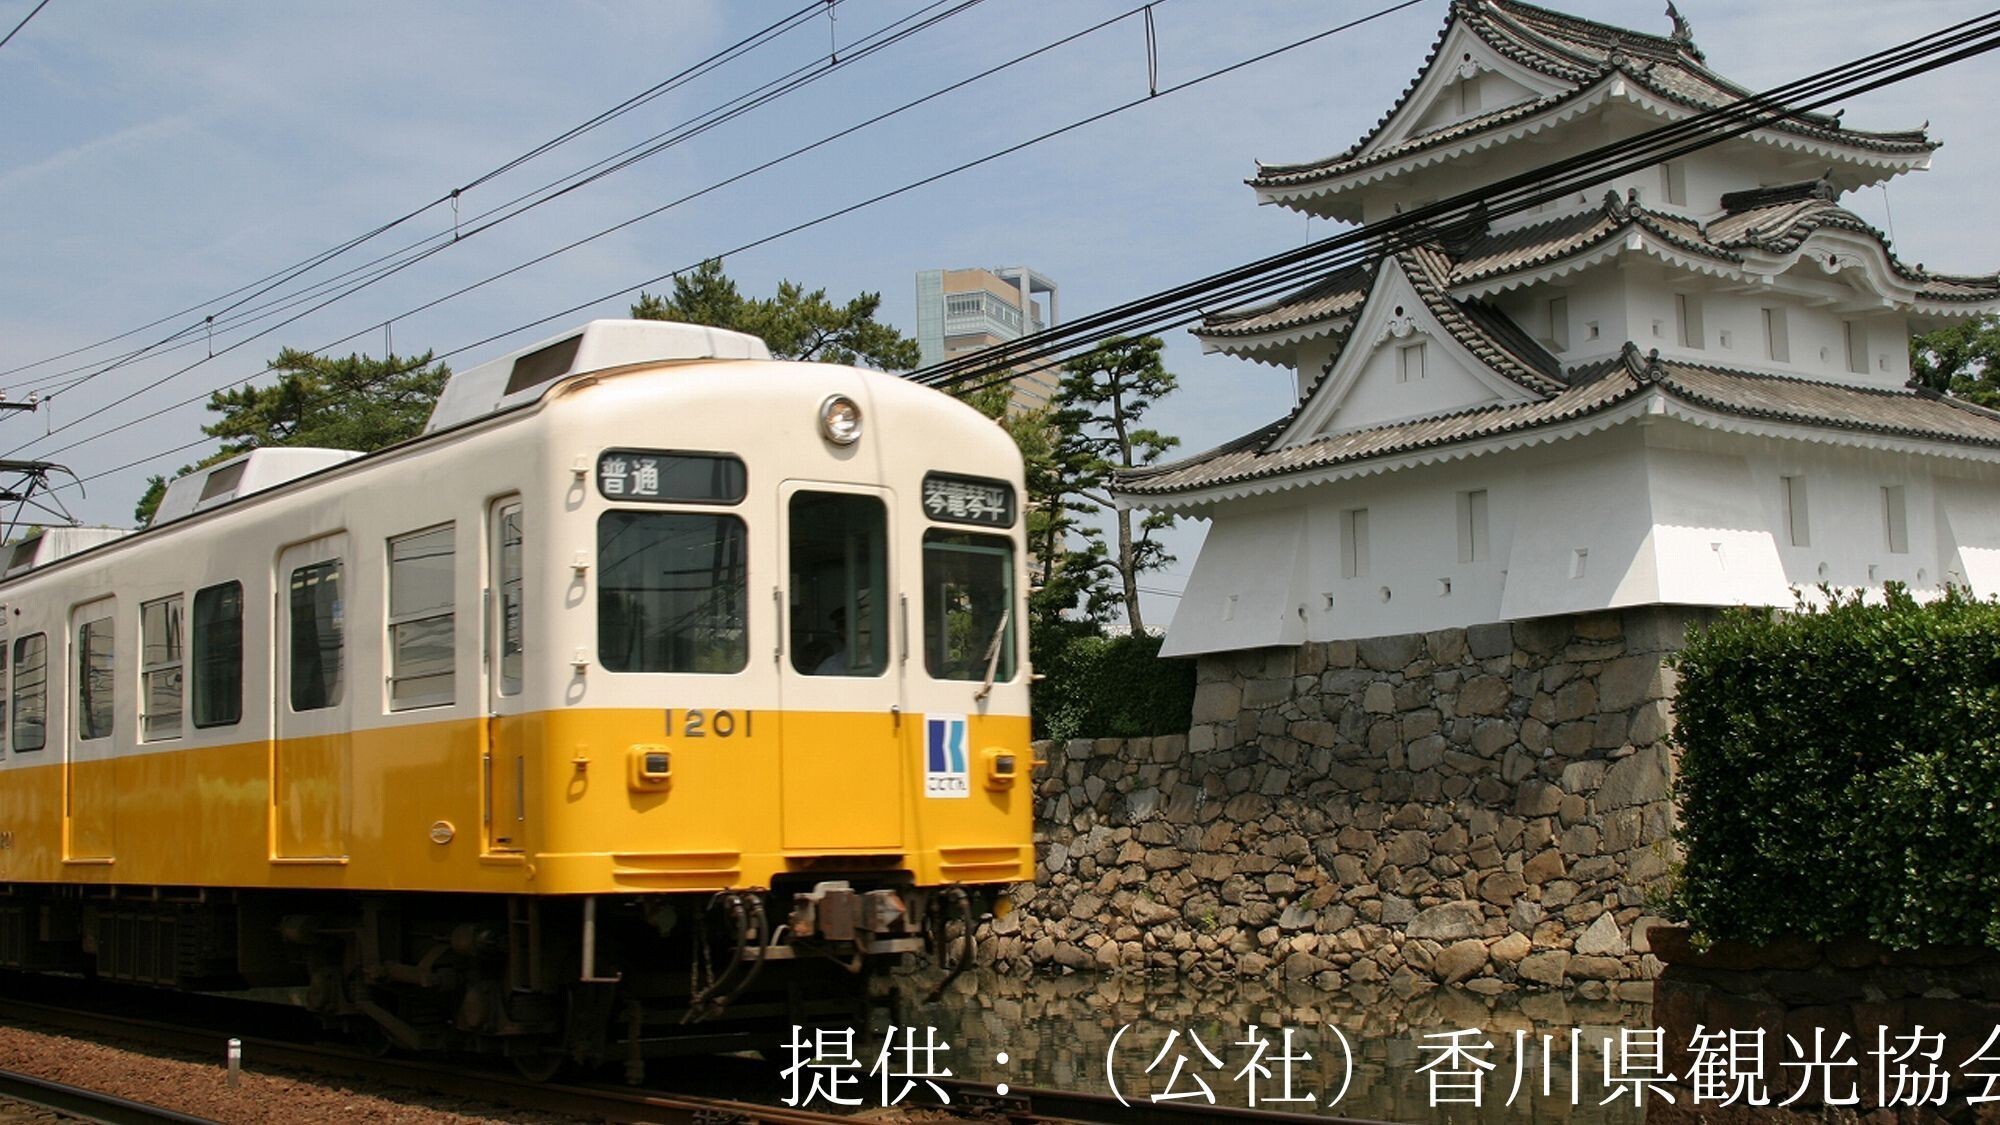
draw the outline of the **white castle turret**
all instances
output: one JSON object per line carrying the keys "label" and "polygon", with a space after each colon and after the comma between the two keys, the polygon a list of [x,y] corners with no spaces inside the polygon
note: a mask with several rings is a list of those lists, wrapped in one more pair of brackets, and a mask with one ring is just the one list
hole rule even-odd
{"label": "white castle turret", "polygon": [[[1788,119],[1456,238],[1341,271],[1265,307],[1211,317],[1197,333],[1207,348],[1296,371],[1298,403],[1289,415],[1211,452],[1119,478],[1121,502],[1203,516],[1213,522],[1162,651],[1176,655],[1353,638],[1641,605],[1791,605],[1797,588],[1961,585],[2000,594],[2000,415],[1908,385],[1910,335],[2000,309],[2000,277],[1939,275],[1898,259],[1883,235],[1839,203],[1845,193],[1927,165],[1936,144],[1923,132],[1862,132],[1824,115]],[[1378,220],[1734,101],[1748,92],[1711,71],[1676,12],[1671,36],[1644,35],[1506,0],[1457,0],[1421,73],[1368,136],[1339,156],[1297,165],[1262,165],[1250,182],[1259,200],[1346,222]]]}

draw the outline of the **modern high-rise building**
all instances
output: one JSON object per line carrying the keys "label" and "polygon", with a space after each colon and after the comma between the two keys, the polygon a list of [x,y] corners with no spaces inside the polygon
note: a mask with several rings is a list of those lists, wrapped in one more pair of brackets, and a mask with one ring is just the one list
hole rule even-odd
{"label": "modern high-rise building", "polygon": [[[945,361],[1052,326],[1058,322],[1057,287],[1053,281],[1024,266],[993,269],[926,270],[916,274],[917,334],[924,366]],[[1012,410],[1028,410],[1044,404],[1052,397],[1059,382],[1059,369],[1052,366],[1021,370],[1012,378]]]}

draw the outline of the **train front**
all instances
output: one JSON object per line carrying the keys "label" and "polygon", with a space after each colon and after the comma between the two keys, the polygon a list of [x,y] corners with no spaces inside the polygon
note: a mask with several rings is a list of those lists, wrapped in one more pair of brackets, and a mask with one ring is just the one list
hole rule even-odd
{"label": "train front", "polygon": [[845,367],[752,360],[679,364],[598,375],[554,389],[543,413],[546,492],[516,536],[527,620],[508,623],[553,660],[533,661],[519,696],[495,699],[488,848],[500,859],[511,849],[532,867],[539,930],[569,934],[538,959],[632,1023],[621,1048],[635,1058],[672,1027],[705,1026],[710,1047],[734,1034],[759,1041],[775,1026],[859,1021],[869,973],[926,950],[941,973],[970,961],[971,927],[1003,885],[1033,878],[1022,462],[1015,445],[994,422],[946,395],[885,375]]}

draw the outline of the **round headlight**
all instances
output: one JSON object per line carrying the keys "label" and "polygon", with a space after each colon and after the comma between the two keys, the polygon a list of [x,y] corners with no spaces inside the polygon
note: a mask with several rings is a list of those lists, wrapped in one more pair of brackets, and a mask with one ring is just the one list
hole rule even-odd
{"label": "round headlight", "polygon": [[862,415],[859,406],[851,399],[843,395],[829,396],[822,404],[820,412],[820,426],[822,434],[828,441],[844,446],[854,444],[862,434]]}

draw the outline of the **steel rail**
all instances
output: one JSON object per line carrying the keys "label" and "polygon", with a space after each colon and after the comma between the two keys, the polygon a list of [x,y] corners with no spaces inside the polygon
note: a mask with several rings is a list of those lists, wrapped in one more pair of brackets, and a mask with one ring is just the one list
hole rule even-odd
{"label": "steel rail", "polygon": [[75,1119],[107,1125],[216,1125],[212,1120],[100,1092],[11,1071],[0,1071],[0,1099],[29,1105]]}
{"label": "steel rail", "polygon": [[1181,1102],[1153,1102],[1143,1096],[1122,1100],[1110,1094],[1011,1086],[1006,1094],[998,1094],[991,1083],[956,1079],[937,1081],[953,1098],[952,1108],[980,1110],[1017,1122],[1065,1121],[1087,1122],[1093,1125],[1180,1125],[1192,1121],[1217,1121],[1269,1125],[1386,1125],[1371,1119],[1364,1119]]}
{"label": "steel rail", "polygon": [[[580,1083],[540,1083],[487,1069],[469,1069],[448,1061],[380,1057],[350,1048],[243,1036],[244,1057],[253,1068],[283,1067],[334,1077],[418,1089],[452,1098],[590,1119],[689,1125],[729,1122],[745,1125],[853,1125],[852,1111],[827,1112],[661,1090]],[[1019,1125],[1066,1122],[1094,1125],[1178,1125],[1198,1121],[1240,1122],[1246,1125],[1382,1125],[1372,1120],[1132,1098],[1122,1102],[1111,1094],[1013,1086],[1002,1096],[991,1083],[964,1079],[936,1079],[951,1101],[943,1106],[924,1099],[902,1107],[927,1112],[970,1113]],[[219,1031],[42,1003],[0,999],[0,1022],[27,1021],[62,1030],[114,1036],[149,1045],[206,1051],[218,1045]],[[153,1110],[161,1116],[90,1119],[123,1122],[197,1122],[203,1120]],[[0,1083],[0,1095],[36,1102],[32,1095],[17,1094]],[[65,1114],[80,1111],[52,1105]]]}

